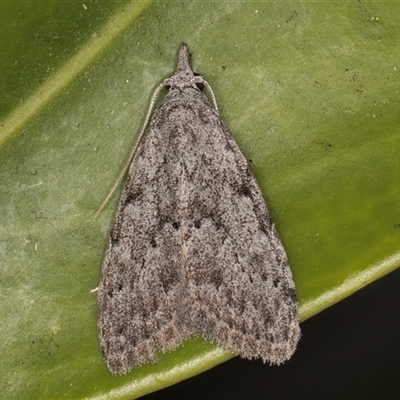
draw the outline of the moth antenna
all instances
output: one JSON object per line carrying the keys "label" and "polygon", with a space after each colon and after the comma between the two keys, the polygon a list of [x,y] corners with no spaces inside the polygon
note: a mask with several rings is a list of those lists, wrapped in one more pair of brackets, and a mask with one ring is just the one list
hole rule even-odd
{"label": "moth antenna", "polygon": [[138,147],[145,132],[151,116],[157,98],[162,89],[166,86],[165,81],[164,81],[156,88],[151,100],[148,112],[144,123],[142,129],[134,146],[129,156],[129,157],[116,181],[103,202],[92,218],[96,219],[103,210],[106,205],[115,192],[121,181],[125,175],[134,157]]}
{"label": "moth antenna", "polygon": [[204,78],[202,82],[207,89],[211,97],[213,104],[214,107],[218,115],[219,115],[219,110],[217,104],[215,95],[211,87],[208,82],[207,82]]}

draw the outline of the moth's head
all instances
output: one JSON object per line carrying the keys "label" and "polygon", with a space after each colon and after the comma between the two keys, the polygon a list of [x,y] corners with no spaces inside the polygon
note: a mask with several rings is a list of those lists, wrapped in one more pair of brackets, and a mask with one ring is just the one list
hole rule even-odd
{"label": "moth's head", "polygon": [[203,82],[204,80],[200,74],[194,73],[191,67],[190,60],[190,54],[187,45],[183,43],[179,52],[177,69],[175,74],[169,78],[166,79],[164,84],[168,89],[176,87],[177,88],[194,87],[200,90],[203,90],[204,86]]}

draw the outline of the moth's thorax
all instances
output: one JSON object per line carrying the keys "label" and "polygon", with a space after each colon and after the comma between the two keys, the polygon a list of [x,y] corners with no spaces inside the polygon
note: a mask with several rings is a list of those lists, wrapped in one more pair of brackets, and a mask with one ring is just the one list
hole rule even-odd
{"label": "moth's thorax", "polygon": [[174,86],[170,87],[161,104],[159,108],[164,108],[166,107],[174,111],[178,109],[187,110],[193,106],[196,110],[199,106],[202,110],[205,107],[209,108],[215,112],[214,108],[211,105],[207,97],[196,85],[192,86]]}
{"label": "moth's thorax", "polygon": [[195,75],[191,69],[186,69],[188,70],[179,71],[171,77],[164,80],[164,85],[170,89],[181,89],[193,87],[196,88],[203,84],[204,80],[202,76]]}

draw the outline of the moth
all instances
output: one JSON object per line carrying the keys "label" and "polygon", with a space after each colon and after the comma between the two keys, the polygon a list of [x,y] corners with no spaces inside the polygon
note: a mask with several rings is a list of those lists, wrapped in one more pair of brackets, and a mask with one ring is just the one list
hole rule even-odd
{"label": "moth", "polygon": [[[145,126],[132,160],[115,217],[103,263],[98,293],[98,331],[103,356],[110,371],[115,374],[125,374],[133,368],[158,359],[158,354],[173,350],[191,335],[199,335],[228,351],[246,358],[259,358],[272,364],[279,364],[290,358],[300,337],[298,310],[294,283],[286,254],[260,190],[243,154],[219,114],[211,87],[203,77],[192,72],[188,47],[182,43],[175,74],[162,82],[155,92],[152,103],[164,87],[168,89],[163,101]],[[205,86],[210,91],[213,105],[201,91]]]}

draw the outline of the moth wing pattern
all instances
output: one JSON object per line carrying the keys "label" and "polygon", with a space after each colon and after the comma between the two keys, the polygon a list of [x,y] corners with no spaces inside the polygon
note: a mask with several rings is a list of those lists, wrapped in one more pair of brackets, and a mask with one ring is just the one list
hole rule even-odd
{"label": "moth wing pattern", "polygon": [[190,334],[184,320],[184,309],[176,307],[186,301],[185,292],[187,284],[181,261],[181,236],[178,222],[177,193],[172,172],[175,167],[168,161],[169,145],[153,122],[139,147],[124,187],[103,264],[98,296],[99,308],[98,330],[103,354],[111,373],[126,373],[133,367],[138,366],[146,362],[158,360],[157,353],[174,349]]}
{"label": "moth wing pattern", "polygon": [[183,211],[185,246],[187,256],[184,262],[189,283],[192,308],[191,313],[192,331],[201,333],[204,338],[216,342],[227,350],[246,358],[260,358],[272,364],[279,364],[290,358],[300,337],[297,300],[293,281],[286,254],[271,218],[261,192],[244,157],[226,126],[210,107],[209,116],[202,115],[203,123],[199,130],[194,125],[190,135],[194,146],[185,145],[186,153],[181,155],[189,167],[185,168],[188,204]]}
{"label": "moth wing pattern", "polygon": [[195,83],[202,79],[194,76],[190,67],[187,47],[183,45],[180,54],[177,73],[163,83],[170,88],[161,105],[154,114],[149,126],[136,151],[122,194],[103,264],[98,293],[99,311],[98,326],[101,348],[108,367],[112,373],[120,374],[149,361],[157,361],[158,353],[173,350],[191,335],[200,335],[234,353],[247,358],[261,358],[266,362],[280,364],[292,355],[300,335],[295,288],[285,252],[258,186],[244,157],[228,129]]}

